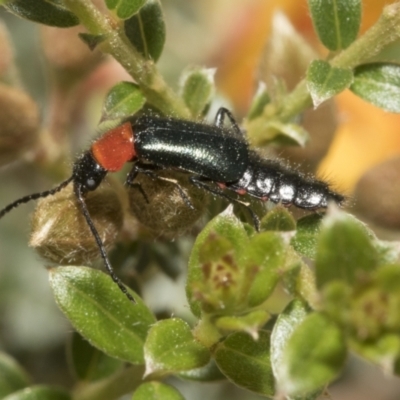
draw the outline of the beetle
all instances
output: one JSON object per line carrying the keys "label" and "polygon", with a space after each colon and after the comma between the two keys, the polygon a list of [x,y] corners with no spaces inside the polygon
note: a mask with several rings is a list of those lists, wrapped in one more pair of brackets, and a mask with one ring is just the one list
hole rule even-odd
{"label": "beetle", "polygon": [[[96,190],[109,172],[117,172],[128,162],[134,163],[126,181],[126,185],[134,185],[134,179],[140,172],[157,179],[166,180],[176,185],[182,197],[188,206],[192,206],[186,194],[176,181],[158,176],[154,170],[158,168],[177,169],[191,174],[192,182],[197,183],[197,175],[212,182],[228,182],[240,179],[247,167],[249,154],[248,145],[230,111],[221,107],[216,114],[214,125],[169,118],[163,118],[152,115],[143,115],[137,118],[128,118],[120,125],[106,132],[91,144],[90,149],[83,153],[74,163],[71,176],[53,189],[25,196],[8,205],[0,211],[0,218],[23,203],[53,195],[63,189],[72,182],[75,196],[98,247],[106,269],[113,280],[132,303],[134,300],[113,270],[103,243],[91,217],[85,201],[85,196],[88,192]],[[227,128],[223,125],[227,117],[233,126]]]}

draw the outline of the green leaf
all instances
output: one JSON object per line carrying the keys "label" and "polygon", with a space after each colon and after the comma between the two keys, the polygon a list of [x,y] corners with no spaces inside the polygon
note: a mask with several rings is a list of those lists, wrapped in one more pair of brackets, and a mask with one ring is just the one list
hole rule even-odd
{"label": "green leaf", "polygon": [[351,342],[352,350],[362,357],[376,364],[381,367],[383,371],[397,375],[399,375],[400,359],[400,336],[397,334],[384,334],[375,341],[367,341]]}
{"label": "green leaf", "polygon": [[165,25],[161,6],[159,0],[148,0],[138,13],[125,21],[124,26],[126,36],[135,47],[145,58],[157,61],[161,54],[164,46],[165,38]]}
{"label": "green leaf", "polygon": [[306,78],[307,86],[313,101],[314,107],[316,107],[326,100],[338,94],[350,86],[353,81],[353,74],[351,70],[347,69],[332,67],[328,62],[320,60],[313,60],[311,63],[307,71],[307,76]]}
{"label": "green leaf", "polygon": [[133,395],[132,400],[184,400],[184,398],[176,389],[169,385],[159,382],[154,381],[152,382],[147,382],[140,385]]}
{"label": "green leaf", "polygon": [[324,390],[322,389],[310,394],[308,393],[304,395],[296,396],[287,396],[287,400],[318,400],[322,397],[320,397],[324,392]]}
{"label": "green leaf", "polygon": [[218,257],[222,255],[222,249],[212,245],[213,240],[220,244],[221,242],[220,238],[225,239],[232,251],[233,255],[226,254],[233,260],[238,259],[243,253],[248,243],[249,239],[241,221],[237,219],[233,213],[231,207],[228,210],[220,214],[208,223],[201,233],[198,236],[193,247],[189,261],[189,266],[186,287],[187,297],[192,311],[197,317],[201,316],[202,299],[204,294],[197,291],[199,282],[208,283],[206,271],[206,263],[204,262],[205,252],[204,254],[205,247],[209,243],[209,253],[210,260],[213,256]]}
{"label": "green leaf", "polygon": [[[286,246],[278,233],[274,232],[264,232],[252,237],[246,249],[245,274],[243,278],[243,290],[246,295],[247,299],[246,303],[251,307],[255,307],[263,303],[269,297],[276,285],[281,275],[280,270],[284,265],[286,258]],[[246,277],[250,284],[249,287],[246,282]]]}
{"label": "green leaf", "polygon": [[362,10],[362,4],[361,0],[308,0],[309,7],[314,27],[322,43],[331,51],[338,51],[346,48],[356,39],[360,26]]}
{"label": "green leaf", "polygon": [[79,20],[76,15],[75,15],[67,9],[61,0],[13,0],[4,5],[9,11],[18,16],[32,21],[51,26],[62,27],[71,27],[79,24]]}
{"label": "green leaf", "polygon": [[89,47],[89,49],[93,51],[98,45],[106,40],[107,36],[105,35],[95,35],[83,32],[79,33],[78,34],[78,35],[83,42]]}
{"label": "green leaf", "polygon": [[261,230],[264,231],[270,230],[271,231],[278,231],[283,232],[294,231],[296,228],[296,222],[292,214],[284,207],[279,205],[275,207],[264,216],[261,221]]}
{"label": "green leaf", "polygon": [[144,106],[146,100],[138,86],[131,82],[120,82],[113,87],[108,93],[105,100],[102,112],[102,120],[112,120],[125,118],[134,114]]}
{"label": "green leaf", "polygon": [[9,394],[14,392],[27,386],[31,383],[28,375],[16,361],[5,353],[0,353],[0,398],[2,399]]}
{"label": "green leaf", "polygon": [[294,331],[289,338],[284,349],[281,362],[279,362],[279,382],[282,390],[292,396],[302,395],[315,392],[333,380],[340,372],[345,362],[347,354],[345,340],[342,333],[336,325],[323,315],[318,313],[314,313],[307,316]]}
{"label": "green leaf", "polygon": [[138,295],[130,291],[137,304],[131,303],[109,276],[99,271],[84,267],[58,267],[50,270],[50,282],[57,304],[65,314],[76,329],[80,333],[94,346],[98,348],[110,356],[136,364],[144,362],[143,346],[150,326],[156,322],[152,313],[145,305]]}
{"label": "green leaf", "polygon": [[92,346],[82,336],[75,332],[74,332],[69,343],[68,352],[70,364],[74,371],[76,376],[79,380],[90,381],[95,381],[107,377],[115,372],[123,366],[122,362],[114,358],[108,356]]}
{"label": "green leaf", "polygon": [[335,280],[341,280],[351,285],[355,284],[359,280],[364,280],[366,274],[370,273],[376,268],[378,260],[378,254],[372,243],[367,231],[363,224],[350,215],[335,209],[333,212],[326,216],[321,227],[321,231],[318,242],[315,261],[316,265],[316,272],[317,284],[320,288],[329,282]]}
{"label": "green leaf", "polygon": [[350,88],[354,93],[363,99],[389,112],[400,113],[400,64],[378,63],[372,63],[357,67],[354,72],[355,76],[354,81]]}
{"label": "green leaf", "polygon": [[1,399],[4,400],[70,400],[72,399],[69,394],[65,391],[61,389],[55,387],[42,385],[36,385],[20,390]]}
{"label": "green leaf", "polygon": [[195,68],[191,68],[183,73],[181,88],[182,86],[181,95],[193,118],[198,119],[202,116],[207,105],[209,104],[214,93],[214,77],[215,69],[208,69],[197,67]]}
{"label": "green leaf", "polygon": [[[270,139],[275,143],[281,145],[297,145],[303,147],[306,145],[309,140],[309,135],[307,131],[301,126],[297,124],[291,123],[283,123],[279,121],[275,120],[270,120],[266,125],[267,132],[271,132]],[[274,132],[274,134],[271,133]]]}
{"label": "green leaf", "polygon": [[378,252],[379,256],[379,261],[380,265],[389,264],[393,264],[397,262],[400,258],[400,247],[398,242],[394,241],[386,241],[380,240],[375,242],[375,246]]}
{"label": "green leaf", "polygon": [[318,238],[320,230],[320,226],[323,215],[315,213],[302,218],[297,221],[297,228],[295,236],[292,238],[291,243],[295,250],[301,254],[311,259],[315,259],[316,247]]}
{"label": "green leaf", "polygon": [[248,334],[240,332],[234,333],[230,335],[223,341],[217,345],[214,354],[217,365],[230,381],[239,386],[263,395],[273,397],[275,393],[274,386],[274,380],[270,360],[270,334],[265,331],[259,331],[259,340],[255,341]]}
{"label": "green leaf", "polygon": [[127,19],[131,17],[139,11],[143,7],[147,0],[105,0],[107,8],[114,11],[118,18],[123,19]]}
{"label": "green leaf", "polygon": [[179,372],[179,378],[190,380],[202,382],[208,382],[217,381],[225,379],[225,376],[221,372],[217,366],[214,359],[211,359],[208,364],[202,367],[186,371]]}
{"label": "green leaf", "polygon": [[144,349],[146,366],[145,377],[154,374],[160,375],[168,373],[174,373],[201,367],[207,364],[210,359],[210,354],[208,349],[197,341],[195,339],[188,324],[183,320],[176,318],[170,318],[172,319],[162,320],[153,325],[148,334]]}
{"label": "green leaf", "polygon": [[265,106],[270,103],[271,99],[268,92],[267,91],[266,86],[262,81],[259,85],[257,92],[255,96],[252,101],[249,112],[247,116],[248,121],[261,116],[263,113]]}
{"label": "green leaf", "polygon": [[218,318],[215,322],[215,326],[219,329],[225,331],[240,331],[245,332],[252,336],[254,340],[258,340],[258,332],[261,327],[267,322],[270,316],[266,311],[262,310],[256,310],[244,315],[238,316],[225,316]]}
{"label": "green leaf", "polygon": [[250,142],[256,146],[261,147],[271,143],[275,145],[288,145],[292,146],[295,145],[303,147],[309,140],[309,133],[301,126],[294,123],[284,123],[278,120],[262,115],[260,117],[245,121],[245,126]]}
{"label": "green leaf", "polygon": [[296,329],[304,320],[311,310],[306,304],[299,300],[294,300],[288,304],[282,313],[278,316],[271,335],[271,362],[273,371],[278,384],[282,378],[282,365],[283,355],[286,348],[288,340]]}

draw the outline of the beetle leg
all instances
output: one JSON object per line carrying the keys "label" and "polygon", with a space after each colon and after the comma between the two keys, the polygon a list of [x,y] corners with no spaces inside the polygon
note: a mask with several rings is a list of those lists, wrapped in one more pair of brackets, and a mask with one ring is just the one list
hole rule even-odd
{"label": "beetle leg", "polygon": [[241,130],[234,117],[232,113],[227,109],[223,107],[220,107],[217,112],[214,123],[215,126],[222,129],[224,126],[224,124],[226,117],[229,119],[234,129],[238,135],[244,137],[244,133]]}
{"label": "beetle leg", "polygon": [[132,182],[136,177],[140,173],[144,174],[152,179],[167,182],[173,184],[178,190],[181,197],[187,206],[192,209],[195,209],[190,200],[188,196],[184,190],[180,185],[177,180],[160,176],[153,171],[155,170],[163,168],[152,165],[136,164],[134,166],[128,175],[126,182],[127,185],[132,186],[137,186],[145,198],[149,203],[147,196],[144,191],[140,184]]}
{"label": "beetle leg", "polygon": [[212,187],[199,177],[195,176],[191,176],[189,179],[192,184],[217,196],[224,198],[232,203],[236,203],[247,209],[250,214],[254,224],[255,228],[259,233],[260,230],[260,221],[258,217],[249,205],[249,204],[238,199],[230,196],[224,192],[224,191],[217,187]]}

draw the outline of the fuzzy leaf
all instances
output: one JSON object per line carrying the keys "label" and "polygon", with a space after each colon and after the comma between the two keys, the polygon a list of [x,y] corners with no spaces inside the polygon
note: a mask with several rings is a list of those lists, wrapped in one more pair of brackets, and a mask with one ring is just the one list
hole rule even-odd
{"label": "fuzzy leaf", "polygon": [[220,369],[230,381],[239,386],[263,395],[273,397],[275,392],[274,387],[274,380],[270,360],[270,334],[265,331],[259,331],[259,340],[255,341],[248,334],[240,332],[234,333],[230,335],[223,341],[218,344],[214,353],[216,362]]}
{"label": "fuzzy leaf", "polygon": [[124,26],[126,36],[135,47],[145,58],[157,61],[161,54],[164,46],[165,38],[165,25],[161,7],[159,0],[148,0],[138,13],[125,21]]}
{"label": "fuzzy leaf", "polygon": [[323,216],[315,213],[302,218],[297,221],[297,228],[295,236],[292,238],[291,243],[295,250],[301,254],[311,259],[314,259],[316,250],[317,241],[320,230],[320,226]]}
{"label": "fuzzy leaf", "polygon": [[245,332],[252,336],[254,340],[258,340],[258,331],[268,320],[270,316],[266,311],[262,310],[256,310],[244,315],[238,316],[225,316],[218,318],[215,322],[215,326],[219,329],[225,331],[240,331]]}
{"label": "fuzzy leaf", "polygon": [[142,108],[146,100],[138,86],[131,82],[120,82],[113,87],[108,93],[105,100],[102,115],[102,120],[112,120],[125,118],[134,114]]}
{"label": "fuzzy leaf", "polygon": [[344,337],[342,333],[337,326],[322,314],[314,313],[307,316],[294,331],[289,338],[284,349],[282,359],[279,364],[280,378],[279,382],[282,390],[292,396],[302,395],[315,392],[333,380],[340,372],[344,364],[347,352]]}
{"label": "fuzzy leaf", "polygon": [[143,6],[146,2],[146,0],[105,0],[106,5],[108,9],[113,10],[117,17],[121,19],[127,19],[131,17],[139,11]]}
{"label": "fuzzy leaf", "polygon": [[83,32],[79,33],[78,34],[78,35],[83,42],[89,47],[89,49],[93,51],[99,44],[106,40],[106,35],[95,35]]}
{"label": "fuzzy leaf", "polygon": [[315,260],[317,284],[320,287],[333,280],[341,280],[351,285],[360,279],[365,279],[365,274],[371,273],[377,267],[378,257],[377,252],[373,245],[365,227],[353,217],[343,212],[336,210],[325,218],[321,227],[321,231],[318,242]]}
{"label": "fuzzy leaf", "polygon": [[169,385],[159,382],[153,381],[151,382],[146,382],[139,386],[133,395],[132,400],[160,400],[158,399],[167,400],[184,400],[184,397],[173,387]]}
{"label": "fuzzy leaf", "polygon": [[16,361],[5,353],[0,353],[0,398],[2,399],[9,394],[26,387],[30,384],[30,380],[27,374]]}
{"label": "fuzzy leaf", "polygon": [[253,119],[261,116],[263,112],[265,106],[270,103],[271,99],[267,91],[266,86],[265,84],[261,82],[258,89],[256,94],[252,101],[249,112],[247,116],[247,118],[249,121]]}
{"label": "fuzzy leaf", "polygon": [[291,123],[284,123],[274,120],[270,120],[266,125],[267,130],[276,132],[270,137],[273,139],[274,143],[281,145],[297,145],[303,147],[306,145],[309,140],[309,134],[304,128],[297,124]]}
{"label": "fuzzy leaf", "polygon": [[354,72],[355,75],[354,82],[350,88],[354,93],[363,99],[389,112],[400,113],[400,64],[372,63],[374,64],[368,64],[357,67]]}
{"label": "fuzzy leaf", "polygon": [[1,399],[4,400],[71,400],[71,396],[65,391],[61,389],[55,387],[42,385],[36,385],[21,390],[13,393]]}
{"label": "fuzzy leaf", "polygon": [[293,300],[278,317],[273,329],[271,336],[271,361],[272,367],[275,377],[279,383],[282,377],[282,359],[288,340],[296,329],[306,317],[310,311],[306,304],[298,300]]}
{"label": "fuzzy leaf", "polygon": [[338,51],[346,48],[356,39],[360,26],[362,10],[362,4],[361,0],[308,0],[309,7],[314,27],[322,43],[331,51]]}
{"label": "fuzzy leaf", "polygon": [[264,216],[261,221],[261,230],[278,231],[283,232],[294,231],[296,228],[296,222],[292,214],[284,207],[279,205],[275,207]]}
{"label": "fuzzy leaf", "polygon": [[191,68],[190,70],[185,72],[182,78],[182,97],[186,105],[190,111],[193,118],[197,119],[201,117],[204,111],[211,100],[211,98],[214,93],[214,77],[215,69],[195,68]]}
{"label": "fuzzy leaf", "polygon": [[155,318],[139,297],[133,291],[129,291],[136,301],[136,305],[131,303],[109,276],[99,271],[83,267],[58,267],[50,270],[50,281],[57,304],[70,320],[72,324],[90,343],[110,356],[136,364],[144,362],[143,348],[149,327],[155,323]]}
{"label": "fuzzy leaf", "polygon": [[[263,232],[251,238],[246,250],[245,273],[243,280],[243,284],[247,299],[247,304],[251,307],[256,307],[265,301],[273,291],[281,275],[279,270],[283,267],[286,257],[286,247],[280,235],[275,232]],[[249,278],[250,283],[249,287],[245,282],[245,278]]]}
{"label": "fuzzy leaf", "polygon": [[210,359],[210,354],[208,349],[195,340],[188,324],[183,320],[176,318],[172,318],[167,320],[162,320],[153,325],[149,332],[144,348],[146,368],[145,375],[171,373],[183,371],[201,367],[207,364]]}
{"label": "fuzzy leaf", "polygon": [[76,332],[74,332],[69,343],[68,349],[70,364],[74,371],[77,378],[84,381],[95,381],[106,377],[117,371],[123,365],[121,361],[110,357],[100,351],[89,344],[89,342]]}
{"label": "fuzzy leaf", "polygon": [[186,371],[179,372],[179,378],[190,380],[202,382],[208,382],[217,381],[225,379],[225,376],[221,372],[215,363],[214,359],[211,359],[208,364],[202,367]]}
{"label": "fuzzy leaf", "polygon": [[307,86],[313,101],[314,107],[316,107],[326,100],[338,94],[350,86],[353,81],[353,74],[351,70],[341,68],[331,67],[328,62],[320,60],[313,60],[307,71]]}
{"label": "fuzzy leaf", "polygon": [[71,12],[67,9],[61,0],[13,0],[4,5],[9,11],[18,16],[32,21],[51,26],[61,27],[62,28],[75,26],[79,24],[79,19]]}

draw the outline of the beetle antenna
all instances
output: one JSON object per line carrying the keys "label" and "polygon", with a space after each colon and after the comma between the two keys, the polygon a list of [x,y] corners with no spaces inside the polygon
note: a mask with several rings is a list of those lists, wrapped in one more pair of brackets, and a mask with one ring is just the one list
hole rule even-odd
{"label": "beetle antenna", "polygon": [[82,194],[82,191],[80,185],[74,185],[74,191],[80,205],[83,214],[90,229],[98,247],[100,251],[105,267],[112,279],[131,302],[136,303],[134,299],[123,284],[117,275],[112,267],[107,255],[104,245],[96,228],[91,217],[88,209]]}
{"label": "beetle antenna", "polygon": [[73,180],[73,176],[71,176],[71,177],[64,181],[56,187],[52,189],[45,191],[28,195],[21,198],[8,205],[0,211],[0,218],[1,218],[6,214],[12,210],[20,205],[36,199],[43,198],[48,196],[53,195],[58,192],[64,188]]}

